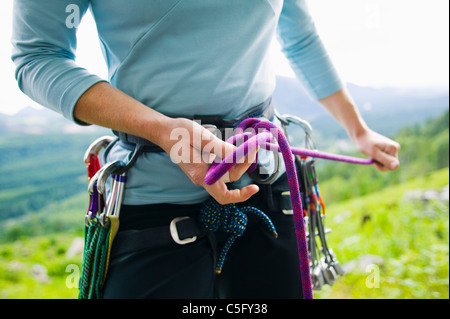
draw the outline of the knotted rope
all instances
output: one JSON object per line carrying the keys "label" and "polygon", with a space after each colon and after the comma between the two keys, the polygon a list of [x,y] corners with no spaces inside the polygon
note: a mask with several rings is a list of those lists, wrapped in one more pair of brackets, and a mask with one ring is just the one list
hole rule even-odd
{"label": "knotted rope", "polygon": [[[367,160],[344,156],[297,148],[291,148],[286,138],[280,129],[272,123],[254,118],[250,118],[241,122],[237,128],[236,134],[226,141],[236,145],[238,142],[243,141],[232,154],[225,157],[220,163],[216,162],[212,164],[205,178],[205,183],[209,185],[213,184],[219,180],[229,170],[246,156],[249,151],[258,147],[282,153],[283,158],[289,183],[289,188],[293,210],[293,214],[299,257],[303,294],[305,299],[313,299],[307,240],[299,185],[296,167],[293,158],[292,154],[322,158],[364,165],[372,164],[374,160]],[[244,232],[241,229],[243,223],[238,221],[239,235],[232,233],[221,254],[222,262],[232,242]],[[249,167],[249,172],[253,171],[256,167],[256,162]],[[228,207],[223,214],[232,215]],[[214,219],[222,219],[227,217],[217,217],[214,213]],[[243,131],[250,129],[250,132]],[[229,227],[232,230],[236,227]]]}
{"label": "knotted rope", "polygon": [[267,229],[272,232],[274,238],[278,237],[275,227],[269,217],[263,212],[255,207],[247,206],[240,209],[234,204],[222,205],[218,204],[214,199],[210,199],[203,204],[200,215],[200,220],[207,230],[214,231],[220,230],[230,235],[225,242],[221,252],[218,257],[215,272],[220,274],[227,254],[231,246],[237,238],[242,236],[246,228],[248,219],[247,215],[252,214],[262,220]]}

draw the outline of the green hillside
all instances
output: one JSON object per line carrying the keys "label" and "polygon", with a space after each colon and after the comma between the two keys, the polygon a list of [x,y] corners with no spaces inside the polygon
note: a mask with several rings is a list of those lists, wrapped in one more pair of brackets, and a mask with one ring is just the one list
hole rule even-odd
{"label": "green hillside", "polygon": [[[345,275],[332,287],[327,286],[315,297],[324,298],[362,298],[366,299],[383,298],[387,299],[414,298],[424,299],[433,298],[449,298],[449,200],[426,199],[425,191],[441,194],[449,190],[442,188],[449,184],[449,172],[447,168],[382,190],[378,192],[327,206],[326,225],[333,230],[328,236],[330,248],[332,247],[341,263],[348,266],[354,264],[353,271]],[[379,270],[379,288],[369,286],[373,269]]]}
{"label": "green hillside", "polygon": [[46,134],[42,135],[24,134],[9,135],[0,137],[0,147],[1,151],[0,162],[0,220],[21,216],[40,209],[52,201],[66,199],[86,189],[86,169],[82,158],[87,147],[96,137],[92,135],[81,134],[77,135],[68,135]]}

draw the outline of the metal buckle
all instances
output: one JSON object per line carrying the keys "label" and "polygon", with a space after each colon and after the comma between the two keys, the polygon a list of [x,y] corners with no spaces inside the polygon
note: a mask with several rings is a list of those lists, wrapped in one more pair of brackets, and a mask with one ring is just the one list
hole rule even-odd
{"label": "metal buckle", "polygon": [[[293,215],[293,209],[288,210],[286,209],[282,209],[282,213],[286,215]],[[281,195],[285,195],[289,194],[290,196],[290,191],[285,191],[281,193],[283,194]]]}
{"label": "metal buckle", "polygon": [[197,236],[192,237],[181,240],[179,237],[178,231],[176,225],[177,222],[191,218],[189,217],[179,217],[174,219],[173,219],[170,224],[170,233],[174,242],[180,245],[183,245],[191,243],[196,241],[197,240]]}

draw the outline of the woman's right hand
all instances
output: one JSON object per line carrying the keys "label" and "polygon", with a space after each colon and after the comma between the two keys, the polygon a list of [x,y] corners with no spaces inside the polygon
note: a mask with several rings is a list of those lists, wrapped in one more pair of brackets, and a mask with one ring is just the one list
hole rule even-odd
{"label": "woman's right hand", "polygon": [[234,152],[235,146],[220,139],[207,129],[196,122],[187,119],[179,118],[174,119],[169,119],[162,132],[160,132],[157,143],[162,148],[170,155],[173,162],[177,163],[194,184],[204,187],[209,194],[220,204],[224,205],[226,204],[244,202],[259,191],[258,186],[253,184],[239,189],[228,190],[226,183],[236,181],[246,172],[256,157],[257,150],[250,151],[245,158],[230,169],[228,173],[218,181],[212,185],[205,184],[205,177],[212,163],[217,156],[221,159]]}
{"label": "woman's right hand", "polygon": [[[229,190],[225,183],[238,180],[250,166],[256,156],[256,151],[250,152],[244,160],[236,165],[221,179],[213,185],[206,185],[204,179],[212,162],[216,156],[223,158],[231,153],[237,148],[233,145],[222,141],[208,130],[197,123],[187,119],[178,118],[172,119],[144,105],[106,82],[99,82],[91,87],[80,97],[74,109],[74,116],[78,121],[98,125],[142,137],[155,143],[165,150],[180,167],[193,183],[204,187],[211,196],[221,204],[237,203],[245,201],[260,190],[256,185],[250,185],[241,189]],[[180,161],[175,151],[179,148],[183,150]],[[181,133],[181,140],[177,133]]]}

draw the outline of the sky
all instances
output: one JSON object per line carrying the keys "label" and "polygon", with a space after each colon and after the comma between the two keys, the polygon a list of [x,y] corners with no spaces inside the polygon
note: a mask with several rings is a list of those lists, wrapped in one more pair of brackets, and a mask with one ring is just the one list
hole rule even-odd
{"label": "sky", "polygon": [[[307,0],[320,35],[337,69],[344,81],[364,86],[383,87],[418,87],[422,88],[435,87],[449,88],[449,0]],[[14,78],[14,66],[10,58],[11,51],[10,40],[12,25],[12,0],[3,0],[0,16],[0,112],[12,114],[26,106],[41,107],[20,91]],[[83,20],[78,31],[77,63],[91,72],[106,78],[107,70],[101,53],[94,22],[91,16],[87,15]],[[282,53],[277,42],[273,41],[271,51],[273,61],[277,75],[295,77]]]}

